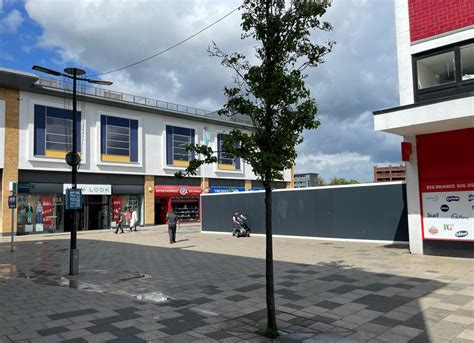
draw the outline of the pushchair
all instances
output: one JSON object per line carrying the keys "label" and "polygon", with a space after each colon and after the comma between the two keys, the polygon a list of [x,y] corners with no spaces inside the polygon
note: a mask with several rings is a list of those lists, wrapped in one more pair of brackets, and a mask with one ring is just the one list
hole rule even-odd
{"label": "pushchair", "polygon": [[242,213],[238,211],[237,211],[233,214],[232,218],[233,224],[233,236],[236,236],[237,238],[244,237],[250,237],[250,229],[247,223],[247,215]]}

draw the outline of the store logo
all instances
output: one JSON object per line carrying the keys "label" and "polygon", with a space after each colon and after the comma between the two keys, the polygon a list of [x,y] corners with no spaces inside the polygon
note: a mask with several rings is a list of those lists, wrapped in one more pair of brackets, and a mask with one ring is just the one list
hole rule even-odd
{"label": "store logo", "polygon": [[430,218],[437,218],[439,217],[439,213],[427,213],[427,217]]}
{"label": "store logo", "polygon": [[474,201],[474,194],[469,194],[468,201],[471,202],[469,201]]}
{"label": "store logo", "polygon": [[445,212],[449,211],[449,206],[445,204],[444,204],[440,207],[441,211]]}
{"label": "store logo", "polygon": [[464,230],[460,230],[462,231],[457,231],[455,234],[455,236],[459,238],[466,237],[468,235],[468,231]]}
{"label": "store logo", "polygon": [[432,196],[428,196],[427,195],[426,200],[438,201],[439,200],[439,196],[435,195],[430,195]]}
{"label": "store logo", "polygon": [[454,213],[451,215],[452,220],[453,219],[469,219],[469,217],[464,216],[460,214]]}
{"label": "store logo", "polygon": [[444,224],[444,230],[447,231],[452,231],[453,227],[453,224]]}
{"label": "store logo", "polygon": [[188,188],[184,187],[181,187],[179,190],[179,194],[184,196],[188,194],[189,191]]}
{"label": "store logo", "polygon": [[433,227],[429,228],[428,232],[433,235],[436,235],[438,233],[438,229],[436,227],[432,226]]}
{"label": "store logo", "polygon": [[459,201],[460,199],[460,197],[458,196],[447,196],[446,199],[447,202],[455,201]]}

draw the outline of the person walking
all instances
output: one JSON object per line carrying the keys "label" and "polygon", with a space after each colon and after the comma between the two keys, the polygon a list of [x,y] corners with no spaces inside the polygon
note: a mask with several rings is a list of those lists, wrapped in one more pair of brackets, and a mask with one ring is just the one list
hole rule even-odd
{"label": "person walking", "polygon": [[166,218],[168,222],[168,232],[169,236],[170,244],[176,243],[176,227],[179,222],[177,215],[173,212],[172,208],[171,210],[166,216]]}
{"label": "person walking", "polygon": [[130,231],[137,231],[138,221],[138,213],[136,208],[134,208],[131,215],[130,226]]}
{"label": "person walking", "polygon": [[121,210],[119,214],[119,219],[117,223],[117,227],[115,233],[116,235],[120,229],[122,234],[124,233],[123,227],[124,223],[124,214]]}

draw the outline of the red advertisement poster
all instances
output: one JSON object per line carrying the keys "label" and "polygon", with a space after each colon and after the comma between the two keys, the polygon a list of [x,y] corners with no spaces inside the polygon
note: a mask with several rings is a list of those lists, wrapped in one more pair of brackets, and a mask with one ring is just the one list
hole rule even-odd
{"label": "red advertisement poster", "polygon": [[112,207],[113,217],[112,221],[114,222],[118,222],[121,209],[122,201],[122,197],[120,196],[112,196]]}
{"label": "red advertisement poster", "polygon": [[53,213],[53,197],[51,196],[43,196],[41,197],[42,209],[42,223],[45,229],[46,228],[51,228],[54,226]]}

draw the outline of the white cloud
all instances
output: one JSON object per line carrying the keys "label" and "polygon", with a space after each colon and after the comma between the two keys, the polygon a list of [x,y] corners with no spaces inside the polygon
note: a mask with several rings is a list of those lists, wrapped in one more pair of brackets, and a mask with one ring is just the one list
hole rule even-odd
{"label": "white cloud", "polygon": [[[335,176],[371,181],[373,164],[399,160],[399,137],[373,131],[373,119],[371,111],[397,105],[397,85],[393,3],[389,1],[348,0],[335,1],[324,18],[334,25],[334,33],[315,32],[314,39],[322,42],[330,38],[337,42],[334,51],[326,57],[326,63],[311,71],[306,81],[317,101],[322,125],[317,131],[305,133],[305,141],[298,149],[297,168],[317,172],[328,178]],[[238,6],[240,0],[203,0],[185,1],[163,0],[118,0],[74,1],[49,1],[27,0],[25,6],[29,16],[41,26],[43,30],[37,46],[57,52],[50,62],[53,69],[73,65],[98,71],[104,71],[121,67],[154,54],[193,34]],[[223,88],[232,84],[234,75],[220,64],[219,59],[208,57],[207,48],[213,39],[226,52],[239,51],[253,60],[255,55],[252,41],[241,41],[240,13],[235,12],[223,21],[184,44],[149,61],[119,72],[102,76],[115,83],[110,89],[128,93],[215,111],[224,104]]]}
{"label": "white cloud", "polygon": [[[24,20],[22,17],[21,13],[16,9],[14,9],[4,17],[0,19],[0,33],[15,33],[17,30],[22,24]],[[0,2],[0,10],[2,4]],[[0,13],[2,13],[1,10]]]}

